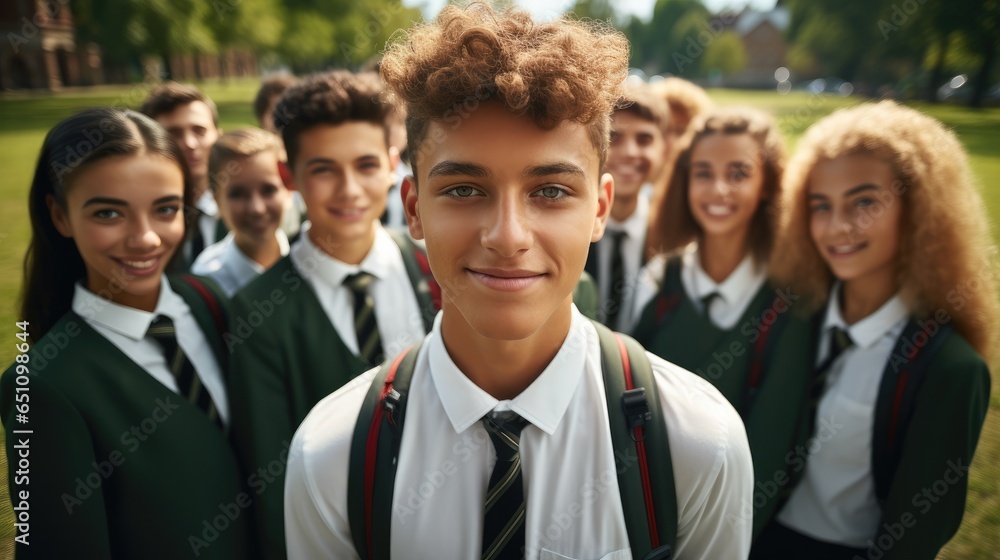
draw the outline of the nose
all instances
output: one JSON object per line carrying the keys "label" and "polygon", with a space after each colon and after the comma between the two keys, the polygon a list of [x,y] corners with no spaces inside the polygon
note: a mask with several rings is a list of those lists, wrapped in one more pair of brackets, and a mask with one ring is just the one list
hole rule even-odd
{"label": "nose", "polygon": [[251,196],[248,207],[249,212],[253,215],[260,215],[266,213],[266,207],[264,199],[259,193],[255,193]]}
{"label": "nose", "polygon": [[626,138],[624,144],[624,153],[629,157],[638,157],[640,154],[640,150],[637,142],[632,138]]}
{"label": "nose", "polygon": [[348,170],[343,173],[343,178],[340,189],[338,190],[341,199],[354,199],[364,194],[364,188],[358,176],[352,170]]}
{"label": "nose", "polygon": [[847,235],[849,242],[853,242],[853,238],[855,231],[854,224],[850,216],[845,212],[838,209],[831,212],[831,216],[827,226],[830,234],[835,235],[843,233]]}
{"label": "nose", "polygon": [[197,139],[194,133],[190,131],[185,131],[183,138],[183,145],[189,150],[193,150],[197,149],[198,145]]}
{"label": "nose", "polygon": [[[144,216],[138,216],[133,222],[126,240],[126,246],[130,249],[141,251],[149,251],[160,246],[161,239],[158,233],[152,228],[150,220]],[[192,227],[197,227],[197,221],[194,221]]]}
{"label": "nose", "polygon": [[723,177],[718,177],[713,184],[713,189],[718,193],[724,196],[729,194],[733,189],[732,185]]}
{"label": "nose", "polygon": [[528,201],[517,195],[512,194],[501,198],[492,206],[488,224],[482,231],[482,245],[486,248],[505,258],[513,257],[529,249],[533,241],[531,226],[531,219],[528,213]]}

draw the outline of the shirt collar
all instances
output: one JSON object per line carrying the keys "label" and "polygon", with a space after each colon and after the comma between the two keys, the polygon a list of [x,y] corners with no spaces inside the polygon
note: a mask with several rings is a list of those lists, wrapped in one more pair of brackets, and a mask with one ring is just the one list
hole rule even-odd
{"label": "shirt collar", "polygon": [[308,233],[312,225],[307,221],[302,226],[300,236],[291,251],[293,261],[300,272],[309,277],[320,281],[332,287],[340,286],[346,277],[361,271],[367,272],[378,278],[388,278],[393,272],[393,252],[398,254],[399,250],[389,233],[379,224],[375,225],[376,230],[374,243],[368,253],[359,265],[349,264],[332,257],[314,244]]}
{"label": "shirt collar", "polygon": [[210,190],[207,189],[196,202],[195,206],[203,213],[210,216],[216,216],[218,213],[218,206],[213,194]]}
{"label": "shirt collar", "polygon": [[712,293],[717,293],[728,304],[732,304],[757,291],[766,279],[766,270],[764,266],[757,266],[752,256],[747,254],[728,277],[721,283],[716,283],[704,270],[700,262],[698,247],[693,245],[682,254],[682,266],[693,278],[692,286],[695,292],[694,297],[699,300]]}
{"label": "shirt collar", "polygon": [[909,316],[909,310],[898,293],[886,302],[880,308],[870,315],[852,325],[848,326],[841,313],[839,305],[839,295],[843,284],[839,282],[833,286],[827,305],[823,326],[824,333],[835,327],[846,330],[854,344],[860,347],[870,347],[883,337],[889,333],[891,329]]}
{"label": "shirt collar", "polygon": [[[234,241],[234,232],[229,232],[223,240],[224,248],[219,258],[223,262],[225,266],[231,267],[240,277],[251,276],[251,273],[256,274],[260,274],[264,272],[265,268],[242,252]],[[278,228],[275,233],[279,246],[280,254],[283,257],[289,253],[289,242],[286,234],[282,229]]]}
{"label": "shirt collar", "polygon": [[167,277],[162,275],[160,292],[155,311],[149,312],[121,305],[95,294],[85,287],[82,280],[76,283],[72,305],[73,311],[90,322],[137,341],[145,337],[151,322],[157,315],[166,315],[176,322],[186,306],[182,298],[171,289]]}
{"label": "shirt collar", "polygon": [[630,239],[643,240],[648,224],[647,216],[648,212],[648,200],[643,196],[639,196],[635,211],[627,218],[623,221],[619,222],[609,216],[606,228],[610,231],[624,231]]}
{"label": "shirt collar", "polygon": [[584,373],[586,353],[583,348],[587,340],[587,321],[573,305],[571,325],[568,335],[556,355],[535,381],[520,394],[511,400],[499,401],[474,384],[452,361],[443,342],[440,329],[442,314],[438,314],[428,341],[430,372],[440,399],[456,433],[462,433],[492,410],[511,410],[543,431],[551,435],[555,432]]}

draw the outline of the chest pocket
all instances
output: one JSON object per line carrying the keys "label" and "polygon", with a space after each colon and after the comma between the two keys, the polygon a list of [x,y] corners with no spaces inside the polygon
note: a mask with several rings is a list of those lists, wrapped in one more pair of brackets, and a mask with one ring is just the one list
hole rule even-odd
{"label": "chest pocket", "polygon": [[[590,560],[590,558],[574,558],[557,553],[546,549],[541,549],[539,556],[539,560]],[[632,560],[631,549],[629,548],[624,549],[612,552],[594,560]]]}

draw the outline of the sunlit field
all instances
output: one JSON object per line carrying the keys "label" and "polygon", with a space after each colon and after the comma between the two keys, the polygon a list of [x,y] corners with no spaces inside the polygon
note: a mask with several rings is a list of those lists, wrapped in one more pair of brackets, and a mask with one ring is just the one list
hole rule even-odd
{"label": "sunlit field", "polygon": [[[137,107],[147,93],[147,85],[96,88],[58,94],[31,93],[0,96],[0,168],[4,173],[0,185],[0,361],[5,367],[14,358],[17,330],[14,324],[22,280],[22,262],[31,231],[27,211],[27,195],[37,156],[46,131],[59,120],[85,107],[103,105]],[[971,472],[970,493],[961,531],[939,557],[953,559],[1000,558],[1000,392],[995,374],[990,411]],[[991,216],[1000,216],[1000,109],[972,110],[964,107],[915,104],[919,108],[940,119],[955,130],[968,150],[973,168]],[[861,103],[861,99],[793,92],[784,96],[772,91],[711,90],[710,94],[720,105],[743,104],[763,109],[775,114],[791,148],[811,123],[840,107]],[[219,106],[222,129],[230,129],[254,123],[250,104],[258,83],[253,80],[205,83],[202,88]],[[0,559],[13,557],[13,518],[7,494],[5,454],[0,455]],[[1000,241],[1000,229],[994,226],[994,237]]]}

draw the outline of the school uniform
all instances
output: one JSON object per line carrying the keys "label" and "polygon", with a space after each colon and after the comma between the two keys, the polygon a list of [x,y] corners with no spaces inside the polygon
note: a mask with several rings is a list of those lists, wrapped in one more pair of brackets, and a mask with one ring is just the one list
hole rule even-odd
{"label": "school uniform", "polygon": [[232,357],[234,432],[241,461],[249,474],[276,464],[264,484],[255,489],[258,529],[265,558],[283,557],[282,486],[285,461],[294,431],[317,402],[372,366],[360,357],[354,314],[354,297],[343,281],[360,270],[376,277],[370,293],[374,301],[374,313],[387,360],[424,337],[424,310],[407,273],[401,249],[387,231],[377,224],[373,247],[358,266],[336,260],[321,249],[309,235],[310,223],[305,223],[302,234],[288,255],[247,285],[233,300],[234,335],[231,339]]}
{"label": "school uniform", "polygon": [[[232,297],[238,290],[265,271],[264,267],[243,253],[234,241],[234,233],[230,232],[220,241],[206,248],[195,260],[191,268],[193,274],[205,276],[214,280],[228,297]],[[287,255],[290,249],[288,238],[284,231],[278,229],[275,234],[280,250],[281,257]]]}
{"label": "school uniform", "polygon": [[[122,306],[101,298],[77,284],[71,308],[30,350],[28,384],[18,385],[15,363],[0,380],[0,405],[6,430],[10,489],[16,504],[22,491],[28,491],[30,524],[29,545],[17,544],[17,558],[207,558],[230,559],[250,556],[250,515],[237,503],[243,487],[238,465],[225,432],[206,413],[179,393],[178,380],[169,371],[164,348],[148,334],[155,317],[169,317],[176,330],[176,343],[194,366],[203,388],[213,399],[223,426],[230,420],[224,372],[216,357],[225,355],[215,319],[202,297],[182,279],[164,277],[157,306],[152,313]],[[27,424],[17,421],[17,387],[28,387],[30,409]],[[22,485],[17,472],[19,452],[25,441],[29,450],[28,482]],[[204,282],[219,306],[225,307],[225,300],[208,281]]]}
{"label": "school uniform", "polygon": [[197,227],[197,231],[188,235],[181,249],[182,253],[176,272],[188,272],[195,260],[205,248],[223,239],[229,231],[220,217],[217,203],[212,192],[207,189],[195,203],[195,209],[198,213],[197,219],[190,223],[189,227]]}
{"label": "school uniform", "polygon": [[[601,305],[598,319],[610,328],[624,332],[628,330],[633,321],[632,314],[635,286],[641,268],[645,261],[645,244],[649,215],[649,200],[644,196],[639,196],[635,211],[626,219],[620,222],[609,216],[604,235],[599,241],[591,244],[585,270],[597,283]],[[614,255],[618,243],[620,250],[622,271],[621,280],[616,282],[614,268]]]}
{"label": "school uniform", "polygon": [[696,246],[691,246],[681,255],[655,257],[644,268],[637,289],[637,323],[632,334],[647,350],[695,373],[712,383],[740,413],[745,423],[753,456],[756,485],[753,505],[748,504],[740,517],[740,522],[753,523],[755,537],[773,515],[794,467],[787,459],[788,454],[802,439],[802,423],[811,370],[813,330],[807,319],[798,316],[793,308],[798,297],[786,288],[768,286],[765,270],[748,255],[723,282],[717,283],[702,269]]}
{"label": "school uniform", "polygon": [[816,364],[831,356],[834,328],[847,332],[851,345],[833,358],[816,411],[817,424],[826,419],[828,435],[818,430],[813,434],[820,444],[812,446],[803,475],[769,530],[779,536],[790,532],[800,548],[786,551],[770,536],[761,542],[761,557],[815,552],[818,557],[851,557],[847,553],[886,559],[932,559],[958,529],[963,514],[968,483],[968,471],[989,403],[990,379],[986,363],[957,332],[949,332],[930,361],[916,396],[915,407],[903,437],[898,467],[892,476],[887,498],[881,506],[877,498],[873,456],[879,401],[887,397],[884,376],[903,361],[898,344],[913,316],[898,293],[868,317],[848,326],[839,311],[839,284],[834,286],[823,319]]}
{"label": "school uniform", "polygon": [[[483,538],[485,493],[497,456],[482,420],[491,413],[513,412],[528,423],[520,433],[520,463],[524,481],[525,527],[525,559],[584,558],[631,559],[617,479],[616,455],[610,435],[598,337],[595,328],[575,307],[566,341],[539,377],[515,399],[499,401],[480,389],[454,364],[442,340],[440,314],[420,351],[408,392],[406,417],[393,494],[390,549],[394,558],[479,558]],[[742,424],[730,405],[706,382],[674,365],[650,355],[670,444],[677,494],[678,532],[673,558],[745,558],[749,545],[749,528],[732,528],[728,521],[751,496],[752,468]],[[358,558],[348,521],[347,487],[351,441],[361,406],[375,373],[375,369],[354,380],[316,406],[297,431],[291,448],[286,487],[286,532],[290,559]]]}

